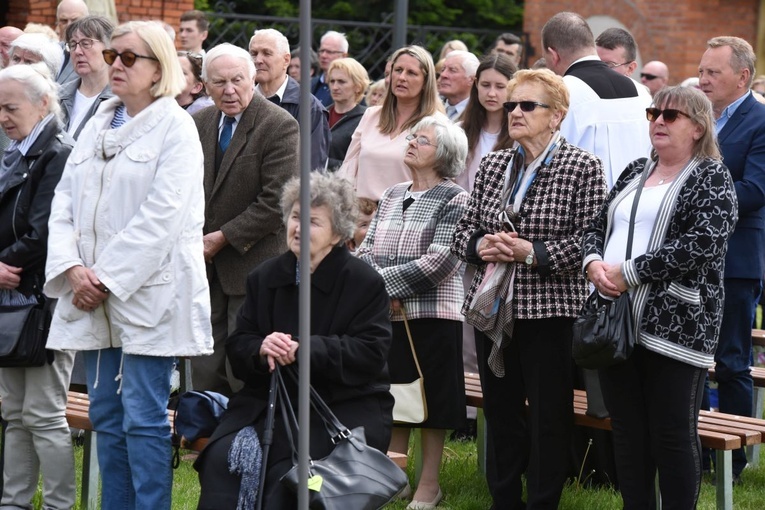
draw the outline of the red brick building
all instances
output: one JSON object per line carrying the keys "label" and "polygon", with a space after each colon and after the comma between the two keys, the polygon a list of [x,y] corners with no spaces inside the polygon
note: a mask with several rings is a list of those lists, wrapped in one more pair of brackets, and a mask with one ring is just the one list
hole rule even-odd
{"label": "red brick building", "polygon": [[577,12],[590,22],[596,36],[607,27],[618,26],[631,31],[637,42],[640,50],[638,73],[643,63],[653,60],[659,60],[667,64],[670,70],[670,84],[677,84],[687,77],[696,76],[700,58],[706,47],[706,40],[719,35],[731,35],[740,37],[752,43],[758,56],[757,74],[765,74],[764,30],[765,0],[530,0],[525,1],[524,31],[530,34],[530,42],[535,54],[529,58],[529,64],[542,56],[541,37],[541,28],[550,17],[561,11]]}
{"label": "red brick building", "polygon": [[[118,21],[122,22],[139,19],[154,19],[166,21],[177,29],[180,16],[183,12],[193,9],[194,4],[193,0],[173,0],[169,1],[151,0],[115,0]],[[5,15],[4,24],[0,19],[0,25],[13,25],[22,28],[29,22],[46,24],[51,26],[55,25],[56,6],[59,0],[8,0],[8,9]],[[86,4],[92,4],[86,0]]]}

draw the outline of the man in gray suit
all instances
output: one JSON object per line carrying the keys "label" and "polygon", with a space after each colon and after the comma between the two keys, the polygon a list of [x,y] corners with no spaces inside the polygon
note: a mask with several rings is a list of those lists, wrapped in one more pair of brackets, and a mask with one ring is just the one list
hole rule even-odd
{"label": "man in gray suit", "polygon": [[209,94],[215,105],[194,114],[204,154],[204,184],[206,200],[204,250],[210,285],[214,343],[214,355],[192,359],[192,381],[195,389],[216,391],[228,395],[242,387],[231,375],[225,360],[225,340],[235,328],[237,312],[244,300],[246,275],[262,261],[286,250],[286,242],[279,201],[284,183],[299,172],[299,137],[298,124],[289,113],[254,92],[255,67],[247,51],[225,42],[208,51],[204,61],[202,76]]}

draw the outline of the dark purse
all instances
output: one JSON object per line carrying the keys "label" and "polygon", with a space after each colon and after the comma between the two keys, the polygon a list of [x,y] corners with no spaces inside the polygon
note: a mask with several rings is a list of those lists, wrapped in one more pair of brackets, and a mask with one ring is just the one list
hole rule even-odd
{"label": "dark purse", "polygon": [[[627,291],[621,293],[619,297],[613,300],[600,297],[596,289],[586,300],[580,313],[573,324],[572,355],[578,366],[585,369],[597,369],[606,368],[625,361],[629,358],[636,343],[634,323],[631,306],[631,299]],[[648,172],[644,170],[637,187],[631,210],[625,260],[631,259],[635,218],[639,200]]]}
{"label": "dark purse", "polygon": [[0,307],[0,367],[41,367],[49,360],[45,348],[52,316],[51,310],[52,302],[41,294],[36,297],[37,303],[25,305]]}
{"label": "dark purse", "polygon": [[208,391],[192,391],[181,394],[178,398],[174,421],[175,433],[189,442],[194,442],[197,438],[210,437],[218,425],[223,414],[226,411],[229,399],[224,395]]}
{"label": "dark purse", "polygon": [[[350,430],[342,424],[315,390],[311,387],[311,405],[322,420],[329,435],[336,446],[326,458],[310,461],[308,482],[309,508],[316,510],[372,510],[382,508],[393,500],[404,488],[408,481],[405,472],[382,452],[367,445],[363,426]],[[293,468],[281,478],[281,483],[294,492],[298,491],[299,479],[297,460],[297,448],[291,429],[297,430],[297,421],[278,366],[271,376],[278,378],[277,385],[281,410],[288,436],[293,452]],[[282,367],[296,379],[289,367]]]}

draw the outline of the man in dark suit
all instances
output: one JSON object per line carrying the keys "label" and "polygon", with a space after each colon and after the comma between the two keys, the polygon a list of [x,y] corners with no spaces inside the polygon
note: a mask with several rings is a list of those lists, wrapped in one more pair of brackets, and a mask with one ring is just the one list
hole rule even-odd
{"label": "man in dark suit", "polygon": [[[288,39],[275,29],[262,29],[254,32],[249,44],[249,51],[256,68],[256,91],[273,103],[279,105],[299,121],[300,103],[300,84],[292,78],[288,76],[287,71],[291,58]],[[330,133],[327,110],[315,96],[311,95],[311,170],[324,169],[327,162],[330,143]]]}
{"label": "man in dark suit", "polygon": [[204,154],[204,184],[206,204],[204,234],[204,255],[208,265],[211,299],[214,353],[211,357],[200,357],[192,360],[193,385],[195,389],[216,391],[229,395],[242,385],[231,376],[225,360],[225,339],[235,329],[237,311],[244,300],[247,273],[263,261],[286,250],[285,232],[279,202],[284,183],[298,173],[298,124],[288,113],[254,92],[255,69],[247,51],[225,42],[209,51],[204,60],[203,77],[207,90],[215,105],[194,114]]}
{"label": "man in dark suit", "polygon": [[[756,307],[762,288],[762,279],[765,272],[765,105],[758,103],[749,90],[754,76],[755,55],[749,42],[736,37],[717,37],[708,41],[708,47],[699,64],[700,88],[712,102],[718,138],[724,161],[733,179],[739,207],[739,220],[728,242],[724,277],[725,303],[718,347],[715,356],[720,411],[743,416],[751,416],[753,384],[750,372],[752,351],[751,332]],[[742,448],[733,452],[733,476],[737,479],[747,462],[745,452]]]}

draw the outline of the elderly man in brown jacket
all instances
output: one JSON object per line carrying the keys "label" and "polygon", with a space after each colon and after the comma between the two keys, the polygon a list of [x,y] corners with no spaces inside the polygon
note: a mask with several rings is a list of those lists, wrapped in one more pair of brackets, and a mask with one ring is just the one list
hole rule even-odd
{"label": "elderly man in brown jacket", "polygon": [[216,391],[228,395],[242,387],[226,367],[225,340],[235,330],[237,312],[244,300],[246,276],[259,263],[285,250],[285,234],[279,204],[283,184],[298,173],[299,130],[297,122],[285,111],[254,92],[255,67],[247,51],[225,43],[210,50],[205,57],[203,77],[207,90],[215,105],[194,114],[204,153],[204,184],[206,205],[204,235],[204,247],[210,285],[214,343],[214,354],[210,357],[200,357],[192,360],[192,382],[195,389]]}

